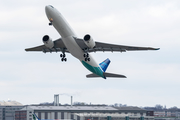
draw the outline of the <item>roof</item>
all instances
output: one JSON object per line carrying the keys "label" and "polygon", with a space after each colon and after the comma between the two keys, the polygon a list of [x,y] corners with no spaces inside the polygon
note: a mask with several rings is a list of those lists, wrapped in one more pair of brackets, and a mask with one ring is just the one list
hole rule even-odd
{"label": "roof", "polygon": [[[126,114],[121,114],[117,113],[113,114],[107,113],[103,114],[105,113],[85,113],[87,114],[83,113],[75,113],[73,114],[78,116],[85,117],[108,117],[106,116],[117,117],[115,118],[119,117],[117,118],[123,118],[127,117],[132,118],[139,118],[143,116],[140,115],[135,115],[137,116]],[[154,116],[144,116],[142,117],[149,118],[154,118]]]}
{"label": "roof", "polygon": [[130,111],[145,111],[147,110],[137,107],[129,106],[127,107],[113,107],[115,108],[119,110],[125,111],[123,110]]}
{"label": "roof", "polygon": [[127,112],[134,111],[132,112],[137,111],[146,112],[146,110],[136,107],[118,107],[102,106],[27,106],[22,109],[20,110],[25,110],[29,109],[27,110],[43,111],[51,111],[49,110],[56,111],[75,111],[73,112],[78,111],[114,111],[112,112],[127,111]]}
{"label": "roof", "polygon": [[9,100],[7,101],[0,101],[0,106],[24,106],[22,104],[16,101],[13,101]]}
{"label": "roof", "polygon": [[24,107],[22,110],[30,109],[35,110],[118,110],[112,107],[105,106],[101,107],[97,106],[26,106],[28,107]]}

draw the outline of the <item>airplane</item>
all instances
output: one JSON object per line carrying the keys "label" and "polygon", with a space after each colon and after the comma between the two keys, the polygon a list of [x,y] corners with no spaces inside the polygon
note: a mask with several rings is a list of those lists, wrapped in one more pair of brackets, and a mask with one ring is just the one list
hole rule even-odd
{"label": "airplane", "polygon": [[33,115],[33,120],[40,120],[35,113],[31,114]]}
{"label": "airplane", "polygon": [[62,52],[62,54],[60,54],[61,60],[62,61],[67,61],[66,54],[64,53],[69,53],[76,58],[80,60],[80,61],[88,70],[92,72],[92,73],[85,76],[88,78],[92,78],[101,77],[105,79],[108,77],[119,78],[126,78],[126,76],[118,74],[110,73],[106,72],[106,70],[109,64],[110,64],[110,60],[108,58],[98,65],[90,53],[93,52],[101,51],[103,52],[107,51],[114,52],[114,51],[119,52],[133,51],[144,50],[159,50],[160,48],[145,47],[141,47],[129,46],[112,44],[94,41],[91,35],[87,34],[85,35],[83,39],[82,38],[78,38],[65,19],[59,11],[51,5],[46,5],[45,8],[46,15],[49,21],[49,26],[54,26],[54,27],[60,35],[62,37],[54,41],[51,39],[49,35],[47,35],[43,36],[42,40],[44,44],[36,47],[30,48],[25,49],[25,51],[41,51],[45,53],[48,52],[52,53],[53,52]]}

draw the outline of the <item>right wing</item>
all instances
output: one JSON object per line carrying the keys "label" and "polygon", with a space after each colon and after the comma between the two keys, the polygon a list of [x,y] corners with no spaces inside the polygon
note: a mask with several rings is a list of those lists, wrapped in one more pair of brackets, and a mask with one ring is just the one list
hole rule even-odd
{"label": "right wing", "polygon": [[65,50],[63,51],[65,52],[69,52],[63,42],[61,38],[54,41],[54,47],[50,49],[51,48],[48,48],[44,45],[42,45],[35,47],[25,49],[25,51],[41,51],[45,53],[48,52],[57,52]]}

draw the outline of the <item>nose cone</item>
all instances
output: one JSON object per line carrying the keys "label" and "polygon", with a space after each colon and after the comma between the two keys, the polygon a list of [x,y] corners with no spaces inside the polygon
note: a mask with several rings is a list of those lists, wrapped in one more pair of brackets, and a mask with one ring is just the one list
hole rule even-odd
{"label": "nose cone", "polygon": [[51,5],[47,5],[49,6],[45,6],[45,11],[48,18],[52,17],[52,15],[53,15],[55,10],[53,6]]}
{"label": "nose cone", "polygon": [[49,5],[45,6],[45,11],[50,11],[51,9],[55,9],[54,8],[52,5]]}
{"label": "nose cone", "polygon": [[45,12],[48,19],[50,19],[52,16],[52,8],[49,4],[48,6],[45,6]]}
{"label": "nose cone", "polygon": [[45,6],[46,15],[50,10],[50,7],[49,6]]}

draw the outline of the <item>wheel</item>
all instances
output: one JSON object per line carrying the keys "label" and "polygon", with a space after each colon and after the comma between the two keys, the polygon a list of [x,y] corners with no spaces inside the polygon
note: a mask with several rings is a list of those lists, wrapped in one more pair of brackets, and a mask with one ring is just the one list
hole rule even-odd
{"label": "wheel", "polygon": [[62,53],[61,55],[60,53],[60,57],[63,57]]}
{"label": "wheel", "polygon": [[83,55],[85,59],[86,55],[86,54]]}
{"label": "wheel", "polygon": [[87,58],[85,58],[85,61],[87,61]]}
{"label": "wheel", "polygon": [[67,58],[64,58],[65,63],[67,60]]}
{"label": "wheel", "polygon": [[61,60],[62,61],[64,61],[63,57]]}
{"label": "wheel", "polygon": [[90,58],[86,59],[89,61],[90,61]]}
{"label": "wheel", "polygon": [[87,53],[86,57],[89,57],[89,54]]}
{"label": "wheel", "polygon": [[65,53],[64,55],[63,53],[63,57],[66,57]]}
{"label": "wheel", "polygon": [[53,25],[51,24],[53,23],[49,23],[49,26]]}

